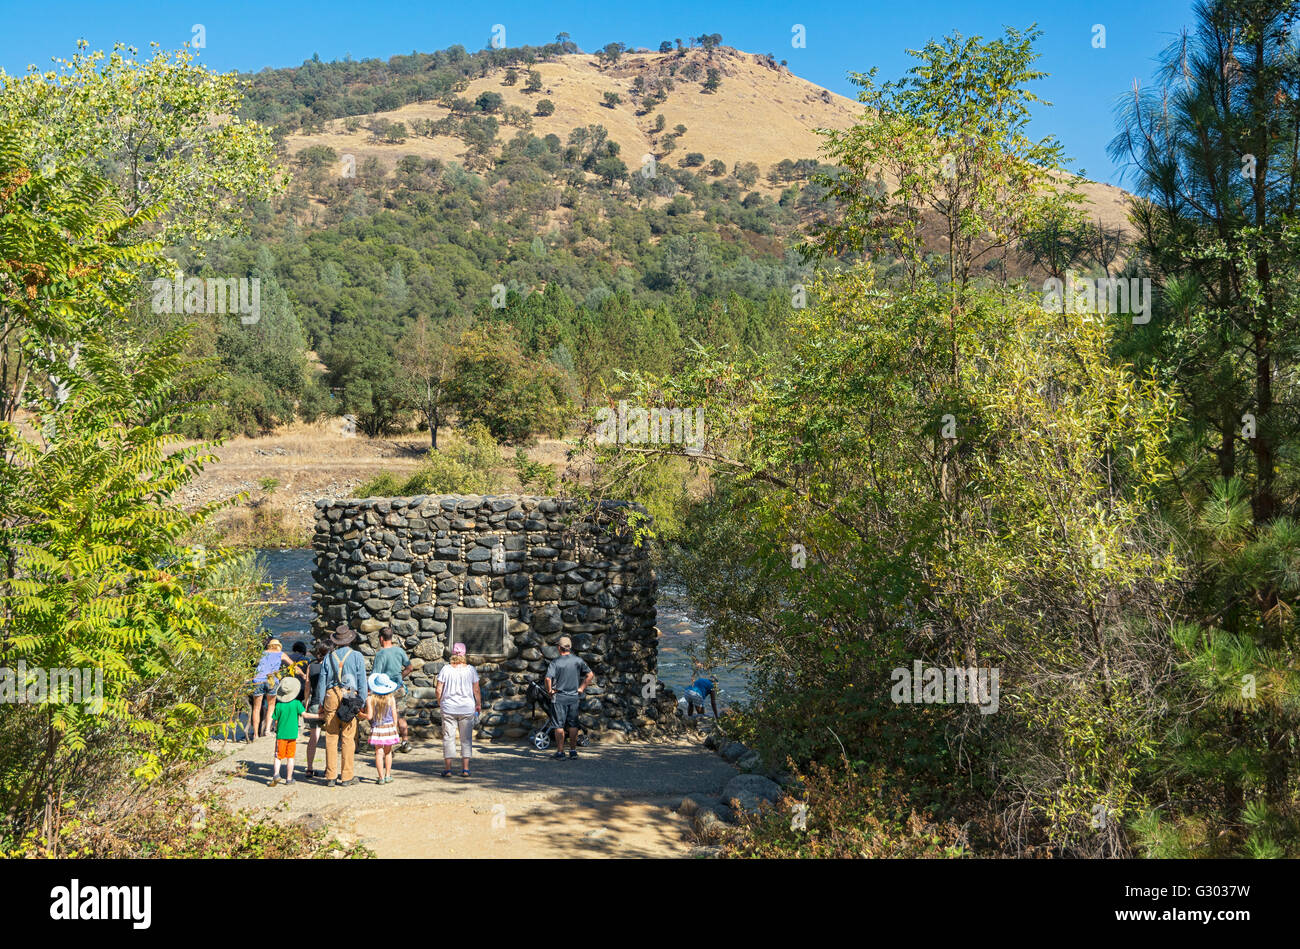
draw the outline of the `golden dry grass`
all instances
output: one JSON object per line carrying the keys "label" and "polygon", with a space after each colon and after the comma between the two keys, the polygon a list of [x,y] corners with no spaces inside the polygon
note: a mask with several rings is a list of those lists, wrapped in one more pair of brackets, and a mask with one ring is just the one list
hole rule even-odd
{"label": "golden dry grass", "polygon": [[[714,94],[702,92],[701,82],[675,79],[676,87],[653,113],[639,117],[631,91],[635,76],[654,73],[677,54],[637,53],[627,55],[614,67],[604,67],[590,54],[570,54],[535,66],[542,78],[542,93],[523,93],[524,72],[516,86],[503,85],[504,68],[470,83],[459,96],[471,100],[488,89],[501,94],[505,103],[533,111],[543,97],[555,103],[554,115],[534,118],[532,132],[539,137],[554,133],[564,142],[573,128],[600,123],[619,144],[624,161],[634,170],[654,150],[651,128],[657,114],[664,114],[669,132],[679,123],[688,127],[664,162],[679,163],[688,151],[723,160],[730,171],[739,162],[755,162],[763,173],[756,190],[772,193],[780,189],[766,182],[767,171],[782,159],[817,158],[823,141],[817,129],[847,129],[857,120],[863,107],[854,100],[826,90],[782,68],[773,69],[759,56],[723,47],[710,59],[703,50],[688,51],[684,60],[719,69],[723,82]],[[404,154],[450,161],[463,160],[467,149],[459,138],[410,136],[403,144],[373,143],[364,127],[348,134],[341,119],[330,121],[324,134],[288,136],[287,147],[292,155],[311,145],[328,145],[341,154],[352,153],[359,163],[372,156],[391,169]],[[1126,194],[1121,188],[1084,180],[1081,189],[1089,203],[1088,216],[1111,226],[1127,227]],[[450,114],[444,106],[421,102],[378,115],[391,121],[408,123],[415,118],[438,120]],[[612,109],[603,105],[603,94],[616,91],[624,101]],[[498,139],[509,140],[515,130],[503,125]]]}

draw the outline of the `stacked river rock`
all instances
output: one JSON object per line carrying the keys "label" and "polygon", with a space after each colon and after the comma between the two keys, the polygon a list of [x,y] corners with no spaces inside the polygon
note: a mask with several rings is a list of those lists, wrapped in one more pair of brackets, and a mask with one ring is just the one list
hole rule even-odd
{"label": "stacked river rock", "polygon": [[521,738],[543,723],[532,716],[525,694],[528,682],[541,682],[560,635],[570,635],[576,653],[590,665],[597,679],[580,706],[583,726],[643,737],[679,728],[674,695],[657,679],[656,579],[646,543],[636,544],[628,518],[634,512],[648,520],[642,507],[624,502],[581,502],[546,498],[453,495],[316,501],[314,631],[321,638],[345,621],[360,634],[359,649],[370,657],[378,647],[378,632],[388,626],[413,659],[406,715],[417,735],[441,720],[435,702],[436,675],[449,656],[451,610],[459,608],[492,608],[507,616],[504,646],[496,656],[469,655],[480,674],[483,705],[480,735],[491,738]]}

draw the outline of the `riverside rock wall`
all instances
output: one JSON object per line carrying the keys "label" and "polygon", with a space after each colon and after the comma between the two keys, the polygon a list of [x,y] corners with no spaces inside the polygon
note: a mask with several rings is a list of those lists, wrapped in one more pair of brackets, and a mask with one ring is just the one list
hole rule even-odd
{"label": "riverside rock wall", "polygon": [[[417,734],[441,721],[435,702],[436,674],[451,654],[452,610],[504,611],[505,641],[489,656],[470,650],[469,661],[479,669],[483,702],[480,736],[519,739],[543,723],[531,716],[525,693],[528,682],[541,682],[560,636],[567,634],[596,677],[581,705],[581,722],[589,729],[612,730],[641,737],[677,728],[673,695],[657,679],[656,579],[646,544],[635,545],[627,516],[645,509],[625,502],[587,503],[536,497],[442,495],[317,501],[316,510],[313,632],[322,638],[344,621],[360,634],[359,648],[369,659],[379,647],[379,631],[387,626],[412,658],[413,673],[407,684],[406,716]],[[462,632],[468,614],[457,613]]]}

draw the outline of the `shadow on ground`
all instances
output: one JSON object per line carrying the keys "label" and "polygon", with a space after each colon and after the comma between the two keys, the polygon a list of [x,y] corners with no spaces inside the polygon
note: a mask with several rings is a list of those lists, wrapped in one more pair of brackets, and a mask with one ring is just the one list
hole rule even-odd
{"label": "shadow on ground", "polygon": [[[305,777],[306,741],[299,741],[294,786],[268,787],[274,743],[269,737],[251,743],[214,743],[222,757],[208,777],[233,792],[235,805],[268,811],[280,819],[314,817],[357,837],[382,856],[407,857],[463,856],[508,857],[618,856],[622,857],[683,856],[690,848],[682,836],[687,824],[670,812],[684,794],[701,793],[716,796],[737,770],[692,740],[595,745],[580,750],[579,758],[558,760],[525,744],[488,744],[476,746],[469,779],[459,776],[459,760],[452,777],[442,778],[441,743],[415,743],[412,753],[395,755],[392,784],[376,785],[372,754],[364,745],[355,758],[356,785],[331,788]],[[317,748],[315,765],[324,771],[324,747]]]}

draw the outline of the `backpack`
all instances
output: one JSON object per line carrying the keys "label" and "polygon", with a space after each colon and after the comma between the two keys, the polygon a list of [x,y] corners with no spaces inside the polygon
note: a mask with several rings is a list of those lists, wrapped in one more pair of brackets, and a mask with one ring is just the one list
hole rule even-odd
{"label": "backpack", "polygon": [[336,650],[334,656],[337,671],[340,682],[339,687],[346,693],[341,699],[336,714],[339,720],[345,723],[353,721],[365,704],[356,693],[355,681],[354,676],[349,672],[345,678],[341,661]]}

